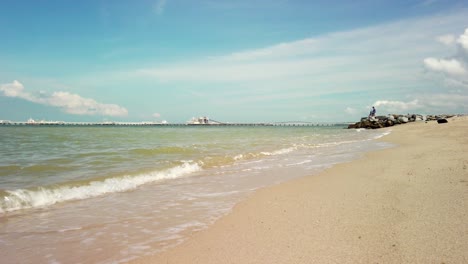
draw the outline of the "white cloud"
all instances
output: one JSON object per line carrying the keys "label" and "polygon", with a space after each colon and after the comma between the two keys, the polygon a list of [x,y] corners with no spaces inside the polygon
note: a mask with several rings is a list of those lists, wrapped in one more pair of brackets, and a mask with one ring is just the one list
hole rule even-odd
{"label": "white cloud", "polygon": [[459,43],[467,52],[468,50],[468,28],[466,28],[464,34],[460,35],[458,39],[457,38],[457,43]]}
{"label": "white cloud", "polygon": [[455,43],[456,42],[456,38],[455,36],[451,34],[446,34],[448,35],[442,35],[437,37],[437,41],[446,45],[451,45]]}
{"label": "white cloud", "polygon": [[466,103],[468,100],[468,95],[454,92],[452,93],[447,92],[445,93],[421,94],[416,95],[416,98],[407,102],[402,101],[380,100],[375,102],[374,105],[380,113],[386,114],[393,113],[424,113],[428,114],[455,113],[466,113],[468,110],[468,106]]}
{"label": "white cloud", "polygon": [[434,71],[446,73],[450,75],[466,75],[468,72],[462,63],[456,59],[450,59],[448,60],[444,59],[430,58],[432,57],[424,59],[424,63],[427,68]]}
{"label": "white cloud", "polygon": [[11,83],[5,84],[0,85],[0,91],[2,91],[6,97],[16,97],[27,100],[32,101],[33,99],[30,94],[25,92],[24,87],[19,81],[15,80]]}
{"label": "white cloud", "polygon": [[36,94],[26,92],[23,85],[18,81],[16,80],[10,83],[0,85],[0,91],[3,91],[4,96],[23,99],[35,103],[57,107],[70,114],[81,115],[92,115],[115,116],[127,116],[128,112],[126,108],[113,104],[104,104],[96,102],[94,99],[84,98],[76,94],[61,91],[55,92],[49,95],[43,92]]}
{"label": "white cloud", "polygon": [[319,51],[317,44],[319,44],[317,39],[309,38],[301,40],[285,43],[278,44],[268,47],[254,50],[237,52],[218,58],[222,60],[233,61],[249,61],[261,59],[274,59],[295,56],[311,54],[315,52]]}
{"label": "white cloud", "polygon": [[382,108],[383,111],[379,110],[377,111],[383,112],[387,111],[388,112],[392,112],[399,113],[404,112],[410,110],[415,110],[419,109],[423,107],[417,98],[413,100],[408,102],[398,101],[394,101],[382,100],[376,101],[373,105],[377,108],[375,109]]}
{"label": "white cloud", "polygon": [[155,118],[160,118],[161,116],[161,114],[159,113],[154,113],[152,116]]}
{"label": "white cloud", "polygon": [[[441,83],[443,83],[445,87],[449,89],[460,88],[468,88],[468,57],[462,52],[459,50],[464,50],[468,52],[468,28],[466,28],[463,33],[455,40],[455,37],[446,39],[456,45],[459,51],[452,55],[448,56],[444,59],[429,57],[423,60],[425,67],[431,71],[438,73],[442,73],[445,75],[439,76]],[[454,51],[451,49],[452,53]]]}
{"label": "white cloud", "polygon": [[227,63],[214,62],[196,63],[188,65],[178,66],[168,66],[163,68],[141,69],[136,72],[136,75],[153,77],[163,81],[172,81],[225,82],[252,81],[272,80],[285,79],[324,72],[329,68],[341,64],[338,60],[334,60],[333,57],[325,60],[321,59],[309,59],[289,61],[273,61],[269,62],[259,61],[252,61],[241,63]]}

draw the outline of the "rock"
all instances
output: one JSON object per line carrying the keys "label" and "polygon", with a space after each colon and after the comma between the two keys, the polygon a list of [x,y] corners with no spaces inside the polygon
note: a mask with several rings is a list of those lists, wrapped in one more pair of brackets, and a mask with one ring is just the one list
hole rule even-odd
{"label": "rock", "polygon": [[371,127],[372,124],[371,121],[367,120],[365,120],[361,122],[361,128],[367,128]]}
{"label": "rock", "polygon": [[373,122],[370,126],[370,128],[375,129],[382,128],[385,126],[379,122]]}
{"label": "rock", "polygon": [[441,124],[444,123],[448,123],[448,121],[446,119],[442,118],[441,118],[437,120],[437,123]]}
{"label": "rock", "polygon": [[398,119],[400,122],[401,123],[407,123],[409,121],[408,117],[404,116],[399,116]]}
{"label": "rock", "polygon": [[456,115],[429,115],[425,116],[418,114],[408,114],[404,115],[390,114],[387,116],[366,117],[362,117],[360,121],[356,123],[347,125],[349,129],[358,129],[362,128],[369,129],[375,129],[397,125],[417,121],[426,121],[426,122],[435,120],[439,123],[448,123],[447,119]]}

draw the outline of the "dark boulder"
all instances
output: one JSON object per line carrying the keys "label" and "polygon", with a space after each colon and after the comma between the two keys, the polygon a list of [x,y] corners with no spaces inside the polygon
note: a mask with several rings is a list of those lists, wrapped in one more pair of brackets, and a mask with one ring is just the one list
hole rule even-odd
{"label": "dark boulder", "polygon": [[354,124],[350,124],[348,125],[348,129],[356,129],[357,128],[357,124],[358,124],[360,123],[356,123]]}
{"label": "dark boulder", "polygon": [[372,122],[369,127],[373,129],[383,128],[385,126],[381,123],[379,122]]}
{"label": "dark boulder", "polygon": [[448,123],[448,121],[446,119],[442,118],[440,119],[439,120],[438,118],[437,123],[441,124],[444,123]]}
{"label": "dark boulder", "polygon": [[365,120],[360,122],[360,127],[363,128],[367,128],[371,127],[372,123],[372,122],[368,120]]}

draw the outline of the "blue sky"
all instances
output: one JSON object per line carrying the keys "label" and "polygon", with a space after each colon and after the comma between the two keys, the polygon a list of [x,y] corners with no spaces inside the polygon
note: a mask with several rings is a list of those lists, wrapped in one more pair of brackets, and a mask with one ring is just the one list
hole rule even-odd
{"label": "blue sky", "polygon": [[151,121],[185,122],[194,116],[206,116],[226,122],[303,121],[354,121],[367,114],[372,105],[376,106],[378,114],[399,113],[468,113],[468,2],[460,0],[354,1],[332,0],[325,1],[261,0],[239,1],[211,0],[158,0],[126,1],[121,0],[39,1],[7,0],[0,2],[0,120],[24,121],[29,118],[50,120],[79,121]]}

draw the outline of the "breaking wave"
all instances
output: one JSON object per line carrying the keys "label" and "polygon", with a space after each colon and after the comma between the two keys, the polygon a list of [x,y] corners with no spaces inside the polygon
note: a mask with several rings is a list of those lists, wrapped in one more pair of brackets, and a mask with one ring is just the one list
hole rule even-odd
{"label": "breaking wave", "polygon": [[3,196],[0,201],[0,213],[10,212],[23,209],[38,208],[52,205],[58,203],[67,201],[80,200],[100,196],[109,193],[122,192],[132,190],[144,184],[163,180],[180,178],[202,169],[197,163],[186,163],[166,170],[132,176],[115,177],[106,179],[101,181],[92,181],[84,185],[74,186],[46,187],[41,187],[33,189],[22,189],[2,191],[1,195]]}

